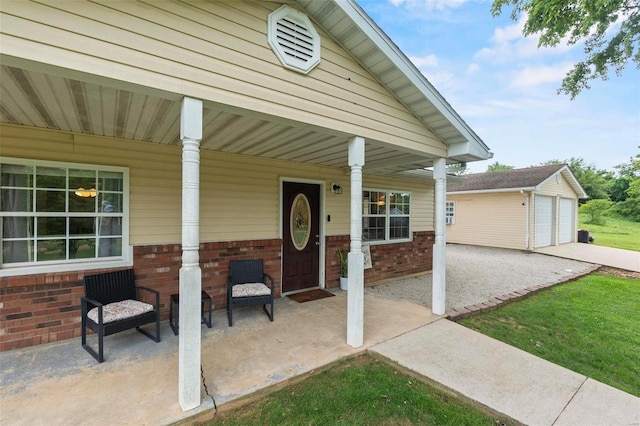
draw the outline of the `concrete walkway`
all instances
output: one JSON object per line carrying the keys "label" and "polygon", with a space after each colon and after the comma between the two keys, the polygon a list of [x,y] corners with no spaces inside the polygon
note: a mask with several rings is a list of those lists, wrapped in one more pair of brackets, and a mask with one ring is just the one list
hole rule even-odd
{"label": "concrete walkway", "polygon": [[536,249],[535,252],[570,259],[612,267],[631,271],[640,272],[640,252],[600,246],[582,243],[570,243],[556,246],[552,246]]}
{"label": "concrete walkway", "polygon": [[522,423],[529,425],[640,425],[640,399],[559,366],[447,320],[440,320],[375,346],[370,350],[451,390]]}

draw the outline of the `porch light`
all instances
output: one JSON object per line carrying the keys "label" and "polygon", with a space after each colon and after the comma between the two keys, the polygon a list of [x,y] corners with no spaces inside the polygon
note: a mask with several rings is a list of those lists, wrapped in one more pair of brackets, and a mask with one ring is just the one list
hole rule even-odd
{"label": "porch light", "polygon": [[97,193],[96,189],[94,188],[86,189],[82,188],[78,188],[75,192],[75,195],[81,197],[85,198],[90,197],[96,197]]}
{"label": "porch light", "polygon": [[332,182],[331,185],[331,192],[337,195],[342,194],[343,190],[341,185],[340,184],[336,182]]}

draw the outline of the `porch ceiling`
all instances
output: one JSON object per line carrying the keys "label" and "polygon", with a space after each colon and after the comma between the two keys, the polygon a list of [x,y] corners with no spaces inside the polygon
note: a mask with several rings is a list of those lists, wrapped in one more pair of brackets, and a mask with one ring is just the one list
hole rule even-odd
{"label": "porch ceiling", "polygon": [[[134,89],[130,90],[18,67],[3,65],[0,69],[0,122],[28,126],[171,145],[179,145],[181,103],[179,98],[146,93]],[[347,167],[347,141],[350,136],[280,120],[267,116],[257,116],[248,111],[231,110],[221,105],[205,103],[203,118],[203,132],[202,149],[308,163],[332,167]],[[432,166],[432,159],[392,149],[378,141],[367,140],[365,173],[389,175]]]}

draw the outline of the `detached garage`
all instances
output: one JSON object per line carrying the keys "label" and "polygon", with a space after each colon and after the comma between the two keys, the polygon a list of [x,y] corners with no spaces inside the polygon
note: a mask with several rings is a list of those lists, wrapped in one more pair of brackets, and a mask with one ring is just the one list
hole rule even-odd
{"label": "detached garage", "polygon": [[552,165],[466,175],[456,179],[449,179],[447,185],[446,234],[448,243],[455,243],[530,250],[542,247],[573,242],[577,241],[577,215],[578,199],[588,197],[566,164]]}

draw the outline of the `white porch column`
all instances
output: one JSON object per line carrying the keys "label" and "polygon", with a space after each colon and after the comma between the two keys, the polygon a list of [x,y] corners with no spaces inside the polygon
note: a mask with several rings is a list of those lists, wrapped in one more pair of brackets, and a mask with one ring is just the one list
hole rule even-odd
{"label": "white porch column", "polygon": [[435,197],[434,207],[435,243],[433,247],[432,288],[432,312],[437,315],[443,315],[445,311],[446,283],[446,228],[445,224],[446,196],[446,160],[443,158],[437,158],[434,163]]}
{"label": "white porch column", "polygon": [[362,168],[365,162],[365,143],[363,137],[354,137],[349,140],[348,151],[348,162],[351,169],[351,201],[350,236],[350,251],[348,255],[348,283],[347,328],[347,343],[354,348],[363,346],[364,322],[364,255],[362,251]]}
{"label": "white porch column", "polygon": [[183,412],[197,407],[201,404],[200,383],[201,348],[201,271],[199,265],[199,168],[200,159],[199,146],[202,137],[202,115],[203,108],[201,100],[185,97],[182,102],[180,137],[183,143],[182,160],[182,264],[179,275],[179,402]]}

